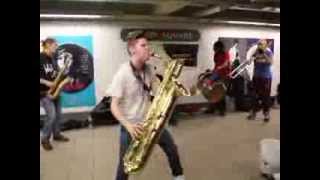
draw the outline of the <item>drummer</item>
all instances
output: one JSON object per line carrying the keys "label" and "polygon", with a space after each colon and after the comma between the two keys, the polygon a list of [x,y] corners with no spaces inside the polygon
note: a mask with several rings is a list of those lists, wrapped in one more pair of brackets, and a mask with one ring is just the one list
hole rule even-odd
{"label": "drummer", "polygon": [[[211,77],[206,81],[206,85],[210,87],[215,81],[220,80],[224,80],[229,78],[229,75],[231,71],[231,64],[230,60],[229,53],[225,51],[225,49],[224,44],[220,41],[216,41],[213,46],[214,54],[214,59],[213,57],[214,64],[214,68],[213,68]],[[223,116],[225,115],[226,107],[226,102],[225,98],[224,98],[213,106],[219,110],[219,114]],[[212,113],[213,109],[212,109],[208,111],[210,112],[211,111]]]}
{"label": "drummer", "polygon": [[225,51],[225,49],[224,44],[220,41],[216,41],[218,42],[215,42],[213,47],[214,53],[214,57],[213,59],[214,63],[214,67],[212,71],[212,77],[211,75],[210,80],[206,81],[209,86],[213,84],[216,81],[220,79],[227,79],[229,74],[231,71],[231,65],[230,60],[229,53]]}

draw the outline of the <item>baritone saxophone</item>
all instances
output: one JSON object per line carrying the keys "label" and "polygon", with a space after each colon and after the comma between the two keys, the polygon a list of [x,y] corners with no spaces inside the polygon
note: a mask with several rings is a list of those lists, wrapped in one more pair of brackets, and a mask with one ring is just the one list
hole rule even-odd
{"label": "baritone saxophone", "polygon": [[124,169],[127,174],[132,174],[137,172],[143,168],[149,157],[155,144],[156,144],[165,125],[170,116],[173,109],[174,102],[177,96],[190,96],[190,92],[183,85],[177,81],[183,67],[183,60],[172,60],[165,63],[166,67],[164,73],[163,79],[158,88],[154,98],[150,107],[142,124],[143,130],[142,134],[139,138],[132,141],[127,150],[123,160],[124,162]]}
{"label": "baritone saxophone", "polygon": [[71,77],[70,79],[67,75],[66,77],[66,73],[68,69],[71,65],[72,61],[69,59],[67,59],[65,64],[58,73],[58,74],[54,80],[53,83],[54,85],[48,90],[48,94],[52,99],[56,99],[60,93],[62,89],[65,85],[71,81]]}

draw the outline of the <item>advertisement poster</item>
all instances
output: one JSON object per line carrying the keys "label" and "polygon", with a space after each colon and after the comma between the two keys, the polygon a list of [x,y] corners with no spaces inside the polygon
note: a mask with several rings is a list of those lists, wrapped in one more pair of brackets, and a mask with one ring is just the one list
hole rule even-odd
{"label": "advertisement poster", "polygon": [[61,94],[61,99],[62,107],[67,108],[71,107],[75,107],[94,106],[96,103],[94,78],[93,53],[92,36],[53,36],[57,41],[59,45],[55,57],[60,68],[64,66],[64,62],[69,58],[72,62],[71,66],[69,67],[68,74],[73,80],[73,81],[65,85]]}

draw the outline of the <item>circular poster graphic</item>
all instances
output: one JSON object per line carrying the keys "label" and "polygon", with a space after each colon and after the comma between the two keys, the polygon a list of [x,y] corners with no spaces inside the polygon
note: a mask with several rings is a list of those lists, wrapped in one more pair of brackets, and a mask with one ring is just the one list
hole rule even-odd
{"label": "circular poster graphic", "polygon": [[57,64],[60,70],[65,67],[66,63],[71,61],[65,72],[66,75],[72,78],[72,81],[64,86],[63,91],[69,93],[79,92],[87,87],[93,82],[94,76],[93,61],[93,57],[90,52],[86,49],[78,45],[74,44],[64,44],[59,46],[57,50],[55,56],[56,61],[57,59]]}

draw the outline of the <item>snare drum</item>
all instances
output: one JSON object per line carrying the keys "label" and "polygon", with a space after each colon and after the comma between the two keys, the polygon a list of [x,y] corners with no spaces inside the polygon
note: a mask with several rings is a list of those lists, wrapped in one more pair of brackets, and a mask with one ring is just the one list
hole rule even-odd
{"label": "snare drum", "polygon": [[201,92],[204,97],[209,101],[213,103],[214,103],[218,102],[225,97],[227,90],[227,80],[221,78],[213,82],[215,83],[211,84],[208,84],[207,81],[210,80],[211,75],[212,77],[212,72],[209,72],[207,71],[199,75],[198,80],[197,87]]}

